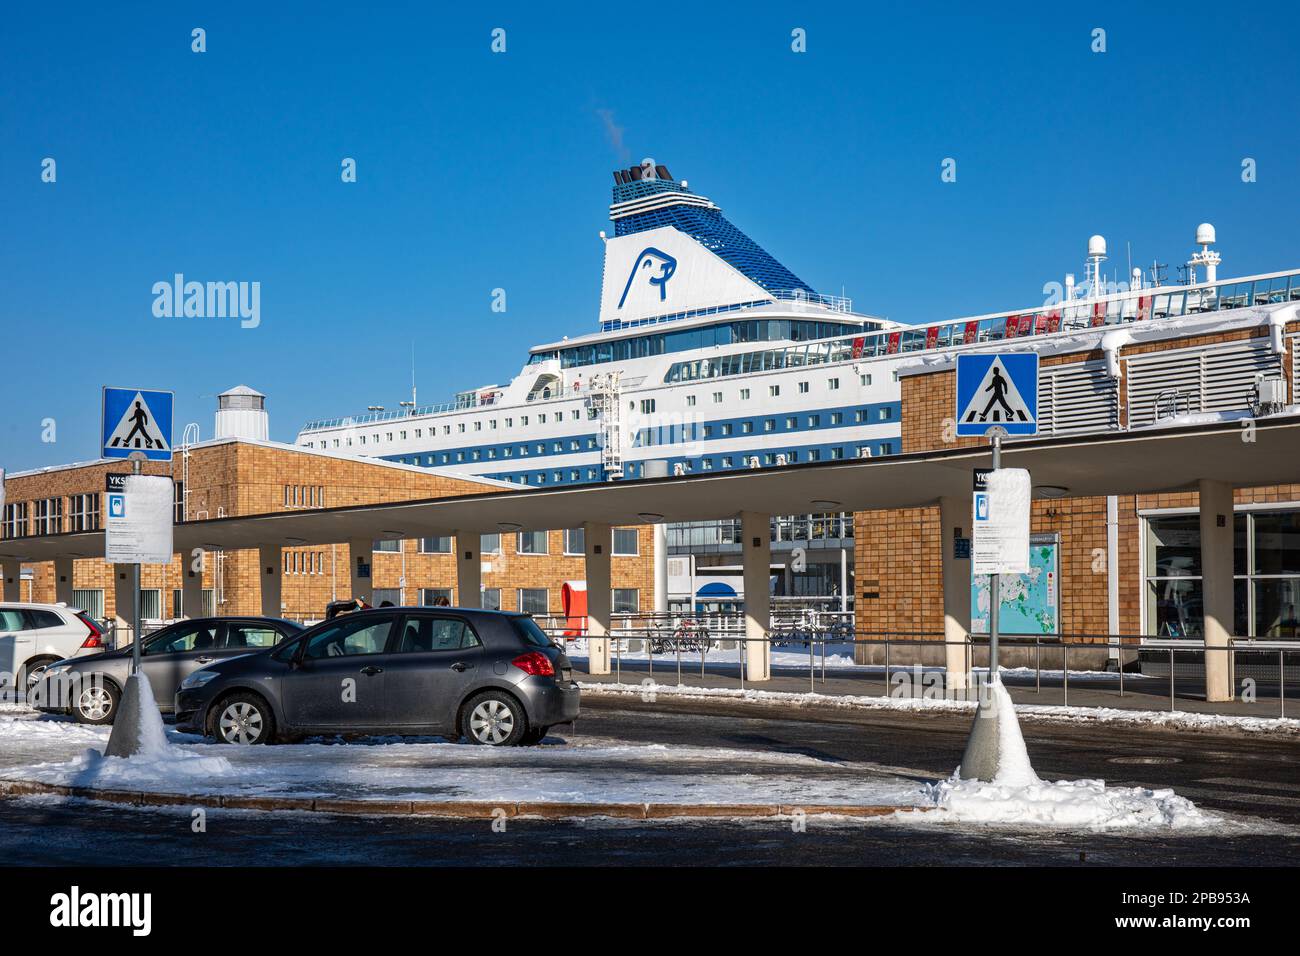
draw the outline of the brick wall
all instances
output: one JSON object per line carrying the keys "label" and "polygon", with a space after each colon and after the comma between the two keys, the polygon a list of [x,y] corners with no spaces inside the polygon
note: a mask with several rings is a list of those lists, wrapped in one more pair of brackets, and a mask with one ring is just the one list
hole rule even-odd
{"label": "brick wall", "polygon": [[[927,632],[933,636],[942,630],[941,540],[937,505],[894,512],[876,511],[855,514],[856,622],[860,632]],[[1106,498],[1096,497],[1033,502],[1032,532],[1061,535],[1061,630],[1073,635],[1106,635],[1109,629]],[[902,452],[911,453],[985,445],[983,438],[958,438],[954,435],[955,371],[942,370],[902,377]],[[1142,510],[1161,508],[1197,508],[1198,494],[1192,493],[1117,497],[1117,527],[1120,634],[1140,634],[1145,584],[1141,576]],[[1122,359],[1168,349],[1204,346],[1267,336],[1267,329],[1255,328],[1125,346]],[[1300,500],[1299,484],[1236,490],[1237,505]],[[1102,352],[1096,351],[1042,357],[1044,367],[1102,359]],[[1291,356],[1288,351],[1284,368],[1290,378]],[[1300,324],[1291,323],[1287,334],[1300,330]],[[1119,391],[1121,401],[1126,392],[1121,380]]]}

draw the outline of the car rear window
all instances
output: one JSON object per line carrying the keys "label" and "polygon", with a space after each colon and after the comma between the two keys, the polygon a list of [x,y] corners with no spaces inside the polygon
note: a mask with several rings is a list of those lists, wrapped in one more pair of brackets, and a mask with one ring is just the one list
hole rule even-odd
{"label": "car rear window", "polygon": [[554,644],[532,617],[526,616],[518,616],[510,619],[515,631],[525,643],[540,647],[550,647]]}

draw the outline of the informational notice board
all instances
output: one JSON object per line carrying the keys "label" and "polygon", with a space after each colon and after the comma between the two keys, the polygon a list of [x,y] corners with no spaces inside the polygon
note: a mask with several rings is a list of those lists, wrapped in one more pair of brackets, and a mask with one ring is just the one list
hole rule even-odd
{"label": "informational notice board", "polygon": [[1030,473],[1026,469],[1005,468],[976,474],[972,519],[972,572],[976,574],[1024,574],[1029,568],[1031,482]]}
{"label": "informational notice board", "polygon": [[106,560],[113,563],[134,564],[170,564],[173,556],[173,541],[174,491],[172,478],[164,476],[128,475],[122,481],[122,490],[106,492]]}

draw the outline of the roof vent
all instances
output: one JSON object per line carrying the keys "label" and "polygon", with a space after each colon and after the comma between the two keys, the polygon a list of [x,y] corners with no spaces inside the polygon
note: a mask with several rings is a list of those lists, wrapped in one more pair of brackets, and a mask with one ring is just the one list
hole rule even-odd
{"label": "roof vent", "polygon": [[267,441],[269,433],[268,415],[265,408],[265,396],[248,386],[240,385],[218,395],[218,407],[215,420],[215,438],[254,441]]}

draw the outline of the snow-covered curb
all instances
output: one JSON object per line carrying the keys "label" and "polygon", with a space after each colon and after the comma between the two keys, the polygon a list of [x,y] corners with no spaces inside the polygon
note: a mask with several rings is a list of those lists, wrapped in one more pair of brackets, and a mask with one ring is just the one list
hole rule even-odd
{"label": "snow-covered curb", "polygon": [[[973,713],[976,702],[931,698],[902,698],[783,692],[733,688],[702,688],[683,685],[580,682],[583,694],[638,697],[647,700],[655,696],[666,696],[684,700],[729,700],[810,707],[943,713]],[[1109,724],[1167,728],[1203,732],[1226,732],[1300,736],[1300,720],[1291,718],[1271,718],[1177,712],[1047,705],[1017,704],[1016,711],[1022,718],[1039,721],[1070,722],[1092,721]]]}

